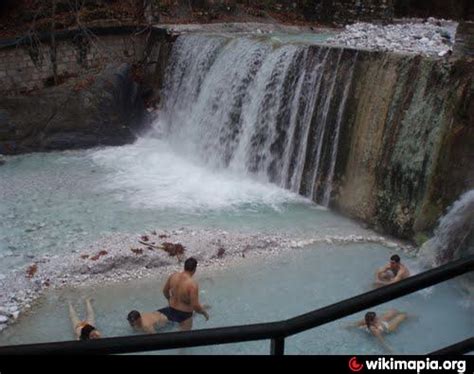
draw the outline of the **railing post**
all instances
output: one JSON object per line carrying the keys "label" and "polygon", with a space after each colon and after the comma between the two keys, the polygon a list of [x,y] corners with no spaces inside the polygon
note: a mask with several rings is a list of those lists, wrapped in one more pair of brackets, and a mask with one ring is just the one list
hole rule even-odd
{"label": "railing post", "polygon": [[272,355],[281,356],[279,355],[284,355],[284,351],[285,339],[282,337],[277,337],[279,338],[275,338],[271,339],[271,347],[270,354]]}

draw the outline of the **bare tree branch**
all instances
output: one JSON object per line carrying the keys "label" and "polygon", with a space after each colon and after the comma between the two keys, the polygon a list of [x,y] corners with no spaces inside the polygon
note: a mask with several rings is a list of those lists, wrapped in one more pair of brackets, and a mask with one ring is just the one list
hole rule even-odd
{"label": "bare tree branch", "polygon": [[57,48],[55,36],[55,27],[56,5],[56,0],[52,0],[52,11],[51,30],[50,35],[51,33],[51,61],[53,73],[54,85],[58,85],[57,63]]}

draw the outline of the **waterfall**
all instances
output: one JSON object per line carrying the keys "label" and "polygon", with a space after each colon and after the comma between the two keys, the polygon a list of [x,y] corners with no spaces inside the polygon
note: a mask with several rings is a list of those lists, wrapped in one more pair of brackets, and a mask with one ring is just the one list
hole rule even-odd
{"label": "waterfall", "polygon": [[462,195],[448,210],[447,214],[440,218],[439,224],[434,233],[434,237],[424,243],[419,253],[419,257],[423,260],[424,263],[431,267],[438,266],[461,257],[465,254],[474,254],[474,190],[470,190]]}
{"label": "waterfall", "polygon": [[329,204],[337,160],[339,136],[344,119],[346,100],[349,95],[353,72],[357,57],[356,53],[346,56],[344,50],[301,44],[277,44],[269,39],[253,37],[234,37],[202,35],[179,36],[173,47],[165,81],[162,106],[156,126],[166,133],[170,144],[184,154],[213,168],[226,168],[239,173],[249,174],[258,180],[270,182],[299,193],[325,205]]}

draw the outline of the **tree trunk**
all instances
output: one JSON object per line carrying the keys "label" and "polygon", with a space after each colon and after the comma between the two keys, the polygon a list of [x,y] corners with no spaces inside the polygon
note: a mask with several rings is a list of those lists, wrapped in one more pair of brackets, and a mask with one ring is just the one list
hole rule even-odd
{"label": "tree trunk", "polygon": [[55,37],[55,20],[56,4],[56,0],[52,0],[52,10],[51,31],[51,52],[50,50],[51,56],[52,71],[53,73],[54,85],[58,85],[57,63],[57,47]]}

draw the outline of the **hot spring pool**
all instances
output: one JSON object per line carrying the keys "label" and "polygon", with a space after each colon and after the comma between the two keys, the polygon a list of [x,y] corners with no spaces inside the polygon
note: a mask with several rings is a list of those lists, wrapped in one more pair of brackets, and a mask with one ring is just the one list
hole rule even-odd
{"label": "hot spring pool", "polygon": [[[266,233],[284,234],[300,239],[338,235],[370,235],[371,231],[350,220],[312,203],[306,199],[261,180],[224,170],[213,170],[192,159],[183,157],[164,141],[149,138],[121,147],[7,157],[7,163],[0,168],[0,242],[0,273],[4,280],[12,269],[27,265],[43,254],[61,254],[86,247],[101,237],[124,233],[138,234],[151,229],[172,229],[189,226],[196,230],[214,228],[251,234]],[[386,262],[393,250],[375,243],[327,244],[313,245],[276,254],[253,254],[227,263],[224,257],[222,267],[201,267],[198,271],[202,301],[212,306],[208,323],[199,316],[195,318],[195,329],[278,320],[291,317],[369,290],[375,269]],[[160,292],[165,278],[157,278],[89,288],[65,289],[45,293],[31,311],[21,316],[18,321],[0,334],[1,345],[73,339],[66,309],[67,299],[74,300],[79,311],[83,312],[82,297],[89,295],[94,298],[98,325],[106,336],[120,336],[132,334],[124,318],[130,309],[151,310],[164,306],[164,299]],[[416,315],[386,340],[399,353],[425,353],[453,343],[472,335],[474,328],[472,300],[452,281],[381,306],[375,310],[397,309]],[[286,352],[295,354],[382,353],[381,348],[362,331],[347,331],[343,326],[350,320],[361,318],[361,314],[288,338]],[[178,353],[199,354],[267,354],[270,342],[249,343],[187,349]],[[417,259],[404,257],[413,271],[420,271]]]}
{"label": "hot spring pool", "polygon": [[[283,253],[272,257],[250,256],[226,268],[214,269],[198,269],[196,276],[200,283],[200,301],[211,305],[210,319],[207,323],[200,315],[194,318],[194,329],[273,321],[292,317],[366,291],[370,289],[374,269],[384,263],[391,252],[379,245],[353,244],[342,246],[318,246]],[[0,345],[63,340],[69,340],[73,338],[66,305],[67,300],[73,301],[79,313],[84,313],[83,297],[93,296],[98,326],[106,336],[120,336],[134,334],[125,319],[128,312],[133,309],[152,311],[165,305],[165,300],[160,291],[166,278],[158,278],[95,288],[85,288],[49,293],[42,298],[33,312],[26,315],[0,336]],[[385,338],[397,354],[421,354],[430,352],[471,336],[474,328],[473,311],[473,302],[464,294],[454,280],[390,302],[373,309],[382,312],[392,308],[407,312],[412,316],[401,325],[398,331]],[[384,354],[382,348],[364,331],[345,329],[347,323],[363,317],[363,312],[350,317],[294,336],[287,339],[286,352],[292,354]],[[194,354],[269,354],[269,341],[262,341],[191,349],[162,351],[167,354],[181,353]],[[407,259],[408,267],[417,272],[417,262],[413,259]],[[172,331],[176,328],[171,326],[165,328],[163,332]]]}

